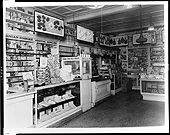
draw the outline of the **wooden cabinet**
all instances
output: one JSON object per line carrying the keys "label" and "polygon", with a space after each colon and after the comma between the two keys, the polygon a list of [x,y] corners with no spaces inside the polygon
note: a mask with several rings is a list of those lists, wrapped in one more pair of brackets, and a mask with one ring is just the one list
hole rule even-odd
{"label": "wooden cabinet", "polygon": [[33,126],[33,106],[35,90],[34,92],[16,93],[8,95],[7,94],[7,99],[5,103],[6,103],[5,110],[5,122],[4,127],[7,128],[27,128]]}
{"label": "wooden cabinet", "polygon": [[92,82],[92,107],[94,107],[95,103],[109,96],[110,96],[111,93],[110,88],[111,80],[104,80],[102,81],[96,81]]}
{"label": "wooden cabinet", "polygon": [[91,89],[91,79],[87,80],[81,80],[80,83],[81,99],[82,111],[84,112],[90,109],[91,107],[91,101],[92,103],[91,99],[92,101],[91,96],[91,92],[92,94]]}

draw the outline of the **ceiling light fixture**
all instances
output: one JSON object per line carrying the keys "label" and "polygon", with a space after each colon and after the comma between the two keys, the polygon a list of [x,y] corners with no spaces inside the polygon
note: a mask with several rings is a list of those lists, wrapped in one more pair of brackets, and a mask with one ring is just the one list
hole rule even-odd
{"label": "ceiling light fixture", "polygon": [[104,7],[106,5],[87,5],[85,6],[91,9],[98,9]]}
{"label": "ceiling light fixture", "polygon": [[147,39],[143,37],[142,30],[142,25],[141,12],[142,8],[141,10],[141,5],[139,5],[140,7],[140,35],[138,39],[137,38],[136,42],[142,44],[145,42],[147,42]]}

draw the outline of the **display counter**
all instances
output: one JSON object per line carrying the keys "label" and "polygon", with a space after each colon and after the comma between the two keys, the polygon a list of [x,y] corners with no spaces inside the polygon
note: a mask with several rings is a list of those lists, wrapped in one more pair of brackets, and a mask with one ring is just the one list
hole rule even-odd
{"label": "display counter", "polygon": [[77,113],[81,112],[82,108],[82,100],[80,84],[81,80],[77,80],[75,81],[70,81],[57,84],[52,84],[35,88],[36,92],[37,90],[36,97],[36,101],[34,107],[35,108],[34,119],[35,127],[40,128],[44,128],[49,126],[55,123],[59,123],[58,124],[62,121],[67,121],[68,118],[74,114]]}
{"label": "display counter", "polygon": [[[33,105],[34,95],[36,92],[37,91],[33,91],[29,92],[18,92],[10,94],[7,94],[6,99],[5,105],[6,103],[5,110],[5,128],[25,128],[33,126]],[[17,125],[16,123],[17,121]]]}
{"label": "display counter", "polygon": [[110,78],[109,80],[108,78],[107,80],[95,81],[92,82],[92,107],[94,107],[96,103],[105,98],[109,96],[110,96],[111,92],[110,88],[111,82]]}
{"label": "display counter", "polygon": [[158,101],[164,101],[165,99],[165,95],[164,80],[156,79],[140,79],[140,92],[143,97],[143,100],[147,100]]}

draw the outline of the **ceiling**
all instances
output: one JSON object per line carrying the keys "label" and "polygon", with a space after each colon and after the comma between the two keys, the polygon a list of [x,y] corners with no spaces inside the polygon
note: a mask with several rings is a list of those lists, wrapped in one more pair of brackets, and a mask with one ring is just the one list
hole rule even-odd
{"label": "ceiling", "polygon": [[[102,8],[98,9],[90,9],[85,5],[66,5],[62,6],[41,6],[35,7],[36,9],[42,11],[40,12],[45,12],[56,17],[62,18],[63,19],[68,23],[74,23],[97,32],[97,31],[101,32],[105,34],[109,34],[109,35],[123,32],[127,32],[136,30],[140,30],[140,9],[139,5],[132,5],[132,8],[127,8],[126,6],[122,5],[106,5]],[[142,5],[141,15],[142,24],[142,28],[145,29],[149,27],[150,23],[150,15],[152,18],[152,23],[157,27],[164,25],[164,5],[162,4],[156,5]]]}

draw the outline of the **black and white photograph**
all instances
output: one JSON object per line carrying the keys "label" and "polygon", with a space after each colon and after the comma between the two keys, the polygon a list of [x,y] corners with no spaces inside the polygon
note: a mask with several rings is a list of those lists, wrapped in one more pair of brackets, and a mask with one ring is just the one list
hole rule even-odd
{"label": "black and white photograph", "polygon": [[168,80],[169,76],[168,49],[168,1],[144,1],[86,2],[18,2],[7,0],[3,2],[3,39],[1,70],[1,82],[3,94],[3,115],[2,130],[5,134],[30,133],[133,133],[169,133],[169,87]]}

